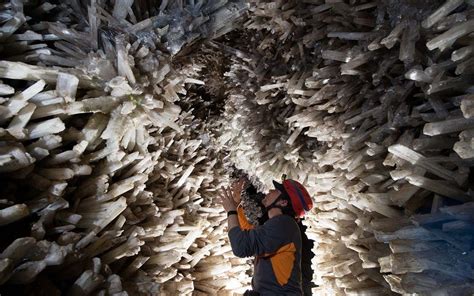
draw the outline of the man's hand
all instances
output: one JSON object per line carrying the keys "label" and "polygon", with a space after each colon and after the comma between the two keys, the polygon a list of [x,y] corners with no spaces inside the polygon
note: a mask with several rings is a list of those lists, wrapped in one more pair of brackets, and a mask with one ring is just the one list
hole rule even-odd
{"label": "man's hand", "polygon": [[226,212],[232,211],[233,209],[235,212],[237,204],[234,202],[232,190],[228,187],[221,187],[220,197],[221,203],[223,206]]}
{"label": "man's hand", "polygon": [[246,181],[242,179],[238,181],[233,183],[232,183],[231,187],[221,187],[220,197],[221,201],[221,203],[223,206],[226,212],[234,210],[236,210],[237,205],[240,203],[241,195],[245,182]]}
{"label": "man's hand", "polygon": [[246,179],[242,178],[237,181],[233,182],[231,186],[233,195],[233,199],[234,201],[237,205],[240,204],[241,198],[241,194],[245,185],[245,180]]}

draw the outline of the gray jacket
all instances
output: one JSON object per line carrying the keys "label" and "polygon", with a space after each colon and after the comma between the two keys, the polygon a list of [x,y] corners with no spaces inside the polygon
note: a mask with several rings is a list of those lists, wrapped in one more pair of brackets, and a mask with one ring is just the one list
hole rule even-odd
{"label": "gray jacket", "polygon": [[[239,257],[245,257],[256,256],[254,267],[254,276],[252,282],[252,287],[254,291],[258,292],[262,295],[302,295],[301,280],[301,236],[299,228],[296,222],[292,217],[285,215],[279,215],[268,220],[264,224],[253,229],[245,230],[238,227],[232,228],[229,232],[229,237],[232,249],[235,255]],[[243,212],[239,211],[239,220],[242,219]]]}

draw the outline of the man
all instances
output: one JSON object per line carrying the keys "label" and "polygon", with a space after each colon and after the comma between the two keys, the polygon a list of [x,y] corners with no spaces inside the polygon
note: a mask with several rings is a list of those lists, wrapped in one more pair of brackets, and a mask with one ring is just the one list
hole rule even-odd
{"label": "man", "polygon": [[262,201],[268,215],[268,220],[262,225],[255,227],[247,221],[240,203],[240,197],[244,182],[240,181],[233,184],[231,188],[222,188],[221,202],[228,215],[228,233],[233,253],[239,257],[246,257],[255,256],[254,275],[252,282],[252,291],[248,291],[245,295],[302,295],[301,274],[302,241],[299,227],[295,219],[303,217],[305,213],[312,209],[312,201],[306,189],[299,182],[292,180],[284,180],[283,184],[273,181],[275,188],[271,190]]}

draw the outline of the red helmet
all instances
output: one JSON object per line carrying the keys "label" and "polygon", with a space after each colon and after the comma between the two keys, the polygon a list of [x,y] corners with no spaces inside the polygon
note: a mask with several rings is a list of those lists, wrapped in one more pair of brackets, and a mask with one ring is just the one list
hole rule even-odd
{"label": "red helmet", "polygon": [[291,179],[287,179],[283,181],[283,184],[273,181],[273,183],[276,189],[283,193],[286,193],[289,197],[291,201],[292,207],[295,213],[297,218],[302,218],[306,212],[310,211],[313,206],[313,202],[309,194],[303,185],[296,181]]}

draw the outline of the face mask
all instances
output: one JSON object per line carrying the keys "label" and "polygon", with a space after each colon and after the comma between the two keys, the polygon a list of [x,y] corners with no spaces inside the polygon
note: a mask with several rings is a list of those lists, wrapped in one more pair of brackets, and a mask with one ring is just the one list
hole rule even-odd
{"label": "face mask", "polygon": [[261,201],[261,206],[263,214],[262,218],[259,219],[259,224],[261,225],[270,218],[268,216],[268,211],[273,208],[278,208],[284,211],[284,207],[275,204],[278,202],[278,201],[283,199],[283,195],[280,195],[272,204],[266,207],[265,207]]}
{"label": "face mask", "polygon": [[273,208],[277,208],[281,209],[282,213],[285,214],[289,215],[294,217],[294,213],[292,211],[288,206],[284,206],[276,205],[277,202],[281,200],[287,200],[289,204],[289,199],[288,195],[283,194],[279,194],[281,195],[270,205],[266,207],[264,207],[265,209],[266,214],[268,220],[268,211]]}
{"label": "face mask", "polygon": [[[276,208],[278,208],[282,209],[282,207],[278,205],[275,204],[282,199],[282,195],[281,195],[275,199],[273,203],[266,207],[264,207],[267,213],[270,209]],[[263,203],[262,204],[263,206]]]}

